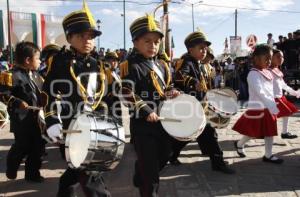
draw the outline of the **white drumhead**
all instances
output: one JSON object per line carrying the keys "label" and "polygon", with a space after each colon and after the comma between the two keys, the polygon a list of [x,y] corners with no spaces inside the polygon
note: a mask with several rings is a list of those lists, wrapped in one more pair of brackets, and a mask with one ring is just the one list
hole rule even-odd
{"label": "white drumhead", "polygon": [[175,119],[181,120],[181,122],[161,121],[163,128],[172,136],[180,138],[188,138],[192,136],[196,133],[202,130],[206,123],[205,115],[201,104],[195,97],[186,94],[182,94],[175,98],[164,101],[161,109],[159,113],[160,117]]}
{"label": "white drumhead", "polygon": [[212,90],[211,90],[206,93],[206,97],[208,104],[214,108],[213,110],[216,110],[216,112],[221,112],[229,114],[233,114],[237,113],[238,109],[238,107],[236,98],[231,95],[228,91],[229,90],[223,91],[223,89],[214,89]]}
{"label": "white drumhead", "polygon": [[238,99],[237,95],[234,91],[233,89],[229,88],[223,88],[218,90],[221,90],[232,97],[233,99],[237,101]]}
{"label": "white drumhead", "polygon": [[70,125],[68,130],[79,130],[82,132],[78,133],[70,133],[66,135],[66,158],[69,163],[71,168],[72,167],[78,168],[84,161],[88,153],[88,149],[90,144],[91,136],[90,132],[91,128],[91,124],[89,119],[86,114],[82,114],[72,121]]}

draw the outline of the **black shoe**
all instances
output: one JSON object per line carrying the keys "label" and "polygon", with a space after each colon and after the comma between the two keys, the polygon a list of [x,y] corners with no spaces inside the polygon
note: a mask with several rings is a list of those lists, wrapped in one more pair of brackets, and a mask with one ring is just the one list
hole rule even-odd
{"label": "black shoe", "polygon": [[273,155],[269,158],[268,158],[264,156],[262,159],[262,161],[276,164],[281,164],[285,161],[283,159],[277,158],[275,159]]}
{"label": "black shoe", "polygon": [[243,153],[238,151],[244,148],[242,148],[238,147],[237,143],[239,142],[237,141],[235,141],[234,144],[234,146],[238,155],[242,158],[245,158],[247,156]]}
{"label": "black shoe", "polygon": [[67,189],[63,191],[60,191],[60,189],[56,196],[57,197],[78,197],[77,195],[76,188],[72,186],[73,187],[70,187]]}
{"label": "black shoe", "polygon": [[171,165],[177,166],[182,164],[177,158],[175,159],[173,159],[169,161]]}
{"label": "black shoe", "polygon": [[298,137],[297,135],[293,134],[290,133],[290,132],[286,132],[288,133],[281,134],[281,138],[284,139],[294,139]]}
{"label": "black shoe", "polygon": [[214,165],[212,168],[212,170],[217,171],[219,171],[225,174],[235,174],[235,170],[234,170],[230,168],[226,165]]}
{"label": "black shoe", "polygon": [[41,176],[32,177],[26,176],[25,175],[25,180],[29,182],[41,183],[44,182],[45,178]]}
{"label": "black shoe", "polygon": [[135,187],[139,187],[141,185],[141,181],[140,178],[136,173],[136,171],[133,177],[133,183]]}
{"label": "black shoe", "polygon": [[17,175],[17,171],[13,171],[7,170],[6,173],[6,177],[9,179],[16,179]]}

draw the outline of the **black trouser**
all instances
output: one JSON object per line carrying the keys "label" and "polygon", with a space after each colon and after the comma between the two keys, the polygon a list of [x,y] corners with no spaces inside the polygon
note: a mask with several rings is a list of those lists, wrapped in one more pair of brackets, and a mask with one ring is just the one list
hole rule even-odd
{"label": "black trouser", "polygon": [[77,183],[80,183],[82,189],[86,196],[87,197],[109,197],[111,196],[104,183],[104,181],[102,177],[101,172],[87,172],[83,170],[74,169],[68,168],[60,178],[59,185],[59,189],[57,197],[69,197],[76,196],[76,189],[78,185]]}
{"label": "black trouser", "polygon": [[[134,136],[134,142],[135,150],[137,154],[137,160],[135,166],[134,185],[139,188],[141,197],[158,197],[159,179],[159,173],[162,168],[166,165],[171,155],[171,137],[164,131],[159,123],[151,123],[155,126],[151,126],[152,132],[156,134],[149,133],[141,134],[136,133]],[[142,127],[140,132],[143,132]]]}
{"label": "black trouser", "polygon": [[8,153],[7,158],[7,171],[12,172],[17,172],[21,162],[24,157],[27,156],[25,163],[25,177],[31,178],[35,177],[39,177],[40,175],[39,169],[41,168],[41,157],[43,152],[44,146],[41,136],[41,132],[36,121],[33,120],[33,116],[25,119],[20,123],[19,123],[17,128],[15,127],[13,131],[14,132],[15,142],[11,147]]}
{"label": "black trouser", "polygon": [[[215,156],[222,156],[223,154],[218,142],[218,136],[215,128],[211,127],[210,124],[207,124],[202,133],[198,136],[196,140],[200,149],[203,154],[206,154],[210,156],[210,158],[214,157]],[[172,156],[170,160],[176,160],[180,154],[181,150],[191,141],[179,141],[173,138],[172,142],[172,146],[173,152]]]}

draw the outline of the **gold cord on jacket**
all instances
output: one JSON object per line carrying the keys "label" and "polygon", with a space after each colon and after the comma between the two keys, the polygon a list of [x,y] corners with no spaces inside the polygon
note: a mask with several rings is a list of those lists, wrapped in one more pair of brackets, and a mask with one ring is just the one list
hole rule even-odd
{"label": "gold cord on jacket", "polygon": [[[105,75],[102,62],[101,64],[100,62],[100,72],[99,70],[100,80],[101,86],[99,91],[95,93],[95,100],[98,96],[99,98],[97,102],[93,104],[92,109],[95,110],[97,108],[101,101],[104,94],[105,84]],[[87,90],[84,87],[81,82],[76,76],[72,66],[70,66],[70,72],[72,77],[76,82],[78,84],[81,95],[82,98],[85,103],[88,103],[87,97],[88,98],[87,94]]]}

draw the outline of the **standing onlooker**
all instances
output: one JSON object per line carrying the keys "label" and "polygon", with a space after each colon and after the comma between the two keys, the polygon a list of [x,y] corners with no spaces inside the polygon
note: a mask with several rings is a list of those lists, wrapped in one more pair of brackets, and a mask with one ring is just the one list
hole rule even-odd
{"label": "standing onlooker", "polygon": [[273,36],[272,33],[268,33],[267,36],[268,36],[267,43],[272,49],[273,47],[273,46],[275,42],[273,38],[271,37]]}

